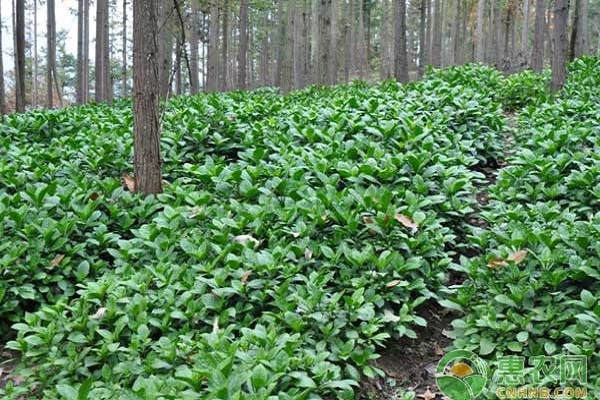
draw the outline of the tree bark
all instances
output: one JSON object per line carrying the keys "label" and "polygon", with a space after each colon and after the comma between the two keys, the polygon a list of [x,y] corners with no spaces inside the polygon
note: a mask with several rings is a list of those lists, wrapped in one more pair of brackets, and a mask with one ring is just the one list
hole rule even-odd
{"label": "tree bark", "polygon": [[552,77],[551,88],[553,92],[557,92],[563,87],[566,77],[567,72],[566,68],[567,50],[568,43],[567,34],[567,30],[570,0],[555,0],[554,12],[554,22],[553,39],[554,55],[552,59]]}
{"label": "tree bark", "polygon": [[331,0],[330,12],[331,16],[331,22],[329,36],[330,37],[329,44],[329,56],[328,65],[329,85],[337,85],[338,62],[337,55],[338,50],[337,39],[337,0]]}
{"label": "tree bark", "polygon": [[477,18],[476,39],[476,62],[484,62],[484,46],[483,25],[485,6],[485,0],[478,0]]}
{"label": "tree bark", "polygon": [[394,0],[394,14],[396,22],[395,24],[394,41],[394,75],[397,81],[401,83],[408,83],[408,65],[407,54],[406,31],[406,4],[405,0]]}
{"label": "tree bark", "polygon": [[19,114],[25,111],[25,0],[16,0],[16,14],[15,18],[16,20],[15,27],[16,55],[15,59],[16,67],[16,110]]}
{"label": "tree bark", "polygon": [[536,0],[535,19],[535,33],[532,54],[531,68],[535,71],[539,73],[543,72],[544,52],[544,37],[545,15],[545,0]]}
{"label": "tree bark", "polygon": [[123,11],[122,22],[122,27],[123,31],[122,36],[122,69],[121,73],[122,75],[121,92],[121,97],[126,98],[128,93],[127,82],[127,0],[123,0],[123,6],[122,13]]}
{"label": "tree bark", "polygon": [[33,31],[34,29],[33,38],[33,50],[34,54],[33,59],[32,88],[32,102],[33,108],[37,108],[39,101],[39,74],[38,67],[39,63],[38,52],[38,19],[37,0],[34,0],[33,3],[34,24]]}
{"label": "tree bark", "polygon": [[135,187],[136,191],[145,195],[160,193],[162,188],[160,146],[159,101],[158,88],[156,84],[158,80],[158,58],[157,33],[158,25],[156,12],[158,8],[155,0],[133,0],[134,10],[134,93],[134,149]]}
{"label": "tree bark", "polygon": [[248,9],[249,7],[248,0],[241,0],[240,9],[240,41],[238,55],[238,87],[241,89],[247,89],[247,67],[248,45]]}
{"label": "tree bark", "polygon": [[173,59],[173,35],[171,34],[172,24],[172,17],[174,6],[173,0],[159,0],[158,31],[158,48],[159,70],[159,77],[158,81],[159,91],[159,95],[161,99],[166,99],[171,91]]}
{"label": "tree bark", "polygon": [[96,80],[95,95],[96,102],[112,102],[112,89],[110,81],[110,65],[109,42],[109,25],[108,21],[109,5],[108,0],[97,0],[96,36],[96,57],[95,76]]}
{"label": "tree bark", "polygon": [[[5,88],[4,73],[4,69],[3,58],[4,57],[0,56],[0,115],[3,115],[7,113],[6,106]],[[1,4],[0,6],[0,32],[3,32],[2,16],[1,9]],[[3,55],[2,36],[0,33],[0,55]]]}
{"label": "tree bark", "polygon": [[303,4],[299,2],[292,2],[294,27],[293,36],[293,71],[294,89],[301,89],[305,86],[304,81],[305,73],[303,60],[305,59],[305,39],[304,41],[305,28],[303,14]]}
{"label": "tree bark", "polygon": [[222,46],[221,50],[222,52],[221,56],[220,73],[220,85],[219,89],[222,91],[228,90],[227,84],[228,80],[228,71],[229,63],[228,65],[229,39],[229,17],[228,0],[224,0],[222,11],[223,26],[222,33]]}
{"label": "tree bark", "polygon": [[441,19],[442,17],[441,12],[442,0],[434,0],[434,15],[432,41],[432,54],[431,61],[433,66],[437,68],[441,67],[442,40],[442,24]]}
{"label": "tree bark", "polygon": [[199,34],[200,28],[199,13],[199,5],[198,0],[191,0],[190,31],[190,66],[191,70],[190,83],[190,91],[191,95],[196,95],[199,91],[199,40],[200,42]]}
{"label": "tree bark", "polygon": [[367,48],[365,34],[364,0],[357,0],[358,10],[358,39],[357,37],[358,45],[358,53],[359,75],[360,79],[366,79],[369,72],[367,54]]}
{"label": "tree bark", "polygon": [[421,77],[423,76],[425,71],[425,67],[427,64],[427,51],[428,47],[427,36],[427,18],[428,0],[421,0],[420,5],[420,18],[419,41],[419,57],[418,76]]}
{"label": "tree bark", "polygon": [[47,0],[47,58],[46,73],[47,95],[47,108],[53,108],[53,71],[55,70],[56,58],[56,33],[55,10],[55,0]]}
{"label": "tree bark", "polygon": [[208,51],[207,81],[206,88],[207,92],[212,92],[217,91],[219,78],[218,71],[218,54],[219,46],[218,48],[219,30],[219,9],[217,0],[213,0],[210,4]]}
{"label": "tree bark", "polygon": [[588,23],[588,0],[576,0],[575,13],[575,20],[573,28],[573,42],[571,56],[573,59],[587,54],[589,50]]}
{"label": "tree bark", "polygon": [[327,85],[329,82],[329,73],[328,68],[330,65],[330,53],[329,43],[331,32],[331,4],[332,0],[320,0],[319,19],[319,31],[320,29],[319,38],[319,52],[317,68],[318,74],[318,85]]}
{"label": "tree bark", "polygon": [[529,38],[529,26],[530,4],[530,0],[524,0],[523,11],[523,19],[521,39],[521,50],[522,56],[528,54]]}

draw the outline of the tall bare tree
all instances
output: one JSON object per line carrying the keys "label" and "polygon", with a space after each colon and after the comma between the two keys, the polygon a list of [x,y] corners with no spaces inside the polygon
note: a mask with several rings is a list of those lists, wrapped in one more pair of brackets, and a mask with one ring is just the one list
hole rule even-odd
{"label": "tall bare tree", "polygon": [[521,50],[522,56],[528,54],[529,38],[529,27],[530,5],[530,0],[524,0],[523,5],[523,21],[522,25],[521,44]]}
{"label": "tall bare tree", "polygon": [[123,0],[122,9],[122,50],[122,60],[121,81],[121,97],[123,98],[127,97],[128,90],[127,85],[127,29],[127,0]]}
{"label": "tall bare tree", "polygon": [[3,57],[1,56],[3,53],[2,38],[3,26],[2,21],[1,4],[0,6],[0,115],[4,115],[6,112],[6,102],[5,91],[4,70]]}
{"label": "tall bare tree", "polygon": [[160,144],[159,104],[159,96],[157,84],[158,78],[158,43],[157,0],[133,0],[134,50],[133,64],[134,84],[134,153],[135,185],[136,191],[146,195],[160,193],[162,188]]}
{"label": "tall bare tree", "polygon": [[78,36],[77,59],[77,83],[76,96],[77,104],[84,104],[88,102],[89,86],[89,0],[78,0]]}
{"label": "tall bare tree", "polygon": [[330,54],[329,42],[331,31],[331,4],[332,0],[319,0],[319,45],[319,50],[317,63],[318,79],[318,84],[323,85],[327,85],[329,82],[328,66],[330,65],[329,60]]}
{"label": "tall bare tree", "polygon": [[47,8],[47,55],[46,74],[47,96],[47,108],[53,108],[53,88],[55,79],[54,74],[56,67],[56,31],[55,8],[55,0],[46,0]]}
{"label": "tall bare tree", "polygon": [[219,90],[224,91],[228,90],[228,71],[229,63],[228,65],[229,47],[229,0],[223,0],[223,6],[221,10],[222,23],[221,58],[220,71]]}
{"label": "tall bare tree", "polygon": [[33,61],[32,84],[32,104],[34,108],[37,108],[39,101],[38,94],[39,96],[39,79],[38,81],[39,74],[38,67],[39,63],[38,52],[38,19],[37,0],[34,0],[32,5],[33,9],[34,20],[33,35],[33,54],[34,52]]}
{"label": "tall bare tree", "polygon": [[588,0],[576,0],[575,5],[574,20],[571,39],[571,45],[570,58],[573,59],[579,57],[588,53],[589,49],[588,16]]}
{"label": "tall bare tree", "polygon": [[96,49],[95,80],[95,101],[112,103],[112,88],[110,76],[110,57],[109,34],[109,4],[108,0],[97,0],[96,21]]}
{"label": "tall bare tree", "polygon": [[534,29],[535,31],[531,62],[531,68],[535,71],[541,73],[543,69],[544,59],[544,41],[545,19],[545,0],[536,0],[535,13],[535,25]]}
{"label": "tall bare tree", "polygon": [[249,0],[241,0],[240,9],[240,40],[238,52],[238,87],[241,89],[247,89],[247,67],[248,45],[248,36],[249,34],[248,29],[249,19],[248,15],[249,9]]}
{"label": "tall bare tree", "polygon": [[198,0],[191,0],[190,30],[190,66],[191,70],[190,83],[190,91],[193,96],[199,92],[199,74],[198,76],[199,68],[199,45],[200,37],[199,33],[201,28],[199,16],[200,13]]}
{"label": "tall bare tree", "polygon": [[159,0],[158,29],[158,46],[159,68],[159,77],[158,82],[160,99],[164,99],[169,95],[172,76],[171,70],[173,63],[172,59],[173,47],[173,36],[171,31],[173,19],[174,0]]}
{"label": "tall bare tree", "polygon": [[16,9],[14,10],[15,48],[15,62],[16,84],[16,111],[20,113],[25,112],[25,0],[16,0]]}
{"label": "tall bare tree", "polygon": [[207,62],[207,79],[206,90],[209,92],[213,92],[218,89],[219,75],[218,67],[219,33],[219,8],[217,0],[211,0],[210,5],[209,30]]}
{"label": "tall bare tree", "polygon": [[407,54],[406,31],[406,4],[405,0],[394,0],[394,12],[396,23],[395,22],[394,45],[394,75],[397,80],[402,83],[408,83],[408,63]]}
{"label": "tall bare tree", "polygon": [[337,83],[338,62],[337,55],[338,50],[337,45],[337,0],[331,0],[330,11],[331,19],[329,37],[329,54],[328,65],[329,85],[336,85]]}
{"label": "tall bare tree", "polygon": [[552,76],[551,87],[554,92],[558,91],[563,87],[566,77],[567,72],[566,67],[568,41],[567,34],[567,29],[569,12],[570,0],[555,0],[553,15],[554,15],[553,44],[554,53],[552,59]]}
{"label": "tall bare tree", "polygon": [[476,62],[484,62],[484,32],[483,28],[484,22],[485,0],[478,0],[477,17],[476,40]]}
{"label": "tall bare tree", "polygon": [[432,45],[431,62],[434,67],[438,68],[442,65],[441,61],[442,49],[442,0],[434,0],[433,32],[432,33]]}

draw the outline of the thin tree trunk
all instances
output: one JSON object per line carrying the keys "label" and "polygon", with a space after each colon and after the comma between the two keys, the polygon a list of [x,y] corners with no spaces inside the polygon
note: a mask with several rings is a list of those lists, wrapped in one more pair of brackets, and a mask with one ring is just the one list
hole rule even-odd
{"label": "thin tree trunk", "polygon": [[221,50],[222,52],[221,56],[220,73],[220,85],[219,89],[222,91],[227,91],[228,73],[228,63],[229,39],[228,41],[229,33],[229,19],[228,0],[224,0],[222,11],[223,26],[222,33],[222,46]]}
{"label": "thin tree trunk", "polygon": [[213,92],[218,90],[219,83],[218,64],[218,54],[219,46],[218,48],[219,30],[219,9],[217,0],[213,0],[210,4],[209,31],[207,63],[207,79],[206,88],[207,92]]}
{"label": "thin tree trunk", "polygon": [[56,56],[56,34],[55,11],[55,0],[47,0],[47,59],[46,74],[47,96],[47,108],[53,108],[53,71],[55,70]]}
{"label": "thin tree trunk", "polygon": [[427,18],[428,0],[421,0],[420,5],[420,19],[419,42],[419,51],[420,49],[418,72],[418,76],[421,77],[423,76],[425,71],[425,67],[427,64],[427,51],[428,47],[427,28]]}
{"label": "thin tree trunk", "polygon": [[96,80],[95,99],[98,102],[107,102],[110,104],[112,100],[112,89],[110,83],[110,79],[109,42],[108,19],[109,7],[108,0],[97,0],[96,36],[96,67],[95,76]]}
{"label": "thin tree trunk", "polygon": [[442,17],[441,12],[442,0],[434,0],[434,21],[432,40],[432,65],[438,69],[441,65],[442,39]]}
{"label": "thin tree trunk", "polygon": [[545,14],[545,0],[536,0],[536,7],[535,12],[536,16],[535,21],[535,33],[532,53],[532,57],[531,66],[534,71],[541,73],[543,69],[544,57],[544,36]]}
{"label": "thin tree trunk", "polygon": [[563,87],[566,77],[567,72],[566,70],[567,48],[568,44],[567,29],[569,10],[569,0],[555,0],[554,17],[553,43],[554,51],[554,55],[552,59],[552,77],[551,88],[553,92],[559,91]]}
{"label": "thin tree trunk", "polygon": [[305,24],[303,16],[303,3],[297,2],[293,2],[294,23],[293,54],[293,66],[294,88],[297,89],[302,89],[305,85],[304,81],[305,77],[304,62],[302,61],[306,58],[304,37],[305,31]]}
{"label": "thin tree trunk", "polygon": [[123,6],[122,27],[123,31],[122,38],[122,78],[121,97],[126,99],[128,90],[127,89],[127,0],[123,0]]}
{"label": "thin tree trunk", "polygon": [[329,56],[328,65],[329,85],[336,85],[337,83],[338,62],[337,57],[337,50],[338,52],[337,43],[337,0],[331,0],[330,10],[331,18],[330,30],[329,37],[330,37],[329,44]]}
{"label": "thin tree trunk", "polygon": [[16,110],[19,114],[25,111],[25,0],[16,0],[16,5],[15,28],[16,32],[15,37],[16,45],[15,43],[16,55],[15,59],[16,65]]}
{"label": "thin tree trunk", "polygon": [[484,48],[483,23],[485,7],[485,0],[478,0],[477,18],[476,39],[476,62],[484,62]]}
{"label": "thin tree trunk", "polygon": [[199,32],[200,28],[199,13],[199,5],[198,0],[192,0],[191,4],[190,27],[190,66],[191,70],[190,83],[190,93],[195,96],[199,91]]}
{"label": "thin tree trunk", "polygon": [[175,94],[179,97],[182,93],[182,74],[181,63],[182,43],[178,38],[176,41],[175,60]]}
{"label": "thin tree trunk", "polygon": [[84,62],[83,57],[84,47],[83,49],[84,25],[84,13],[83,6],[84,0],[78,0],[78,13],[77,46],[77,78],[76,97],[76,101],[79,105],[83,104],[83,64]]}
{"label": "thin tree trunk", "polygon": [[159,90],[159,95],[161,99],[167,98],[171,90],[172,69],[173,63],[172,59],[173,47],[173,40],[171,32],[172,26],[172,17],[174,5],[173,0],[159,0],[159,14],[158,19],[159,23],[158,40],[159,68],[159,78],[158,82]]}
{"label": "thin tree trunk", "polygon": [[348,45],[349,51],[350,71],[350,75],[356,74],[358,71],[358,44],[356,30],[355,25],[356,27],[355,1],[356,2],[361,0],[350,0],[349,5],[349,23],[350,39]]}
{"label": "thin tree trunk", "polygon": [[[433,26],[432,19],[433,21],[432,14],[432,0],[423,0],[425,3],[426,22],[425,41],[425,46],[424,53],[425,57],[424,61],[424,65],[430,65],[432,60],[431,54],[432,46],[432,36]],[[464,19],[465,25],[466,27],[466,19]]]}
{"label": "thin tree trunk", "polygon": [[238,54],[238,87],[241,89],[247,89],[247,75],[248,37],[248,9],[249,7],[248,0],[241,0],[240,11],[240,42]]}
{"label": "thin tree trunk", "polygon": [[158,193],[162,192],[161,163],[160,149],[159,100],[158,86],[156,84],[159,78],[157,34],[158,25],[156,12],[157,8],[156,0],[134,0],[134,102],[134,159],[136,191],[145,195]]}
{"label": "thin tree trunk", "polygon": [[502,10],[501,3],[497,1],[492,1],[492,7],[494,10],[494,19],[495,33],[494,31],[495,39],[495,52],[496,54],[495,61],[496,69],[501,67],[504,56],[503,28],[502,15]]}
{"label": "thin tree trunk", "polygon": [[264,35],[261,43],[260,58],[260,76],[259,80],[260,82],[260,86],[267,86],[268,78],[268,72],[269,68],[268,64],[269,56],[269,46],[268,29],[269,23],[268,16],[265,12],[263,19],[263,33]]}
{"label": "thin tree trunk", "polygon": [[318,84],[321,85],[327,85],[329,82],[329,74],[328,67],[330,64],[330,50],[328,43],[330,39],[331,29],[331,0],[320,0],[319,19],[320,17],[319,26],[320,33],[319,34],[319,49],[317,69],[319,75]]}
{"label": "thin tree trunk", "polygon": [[[5,88],[4,73],[4,69],[3,58],[4,57],[0,56],[0,115],[3,115],[7,113],[6,106]],[[4,27],[2,21],[1,4],[0,6],[0,32],[3,32]],[[0,34],[0,55],[4,54],[3,53],[2,38],[2,34]]]}
{"label": "thin tree trunk", "polygon": [[405,0],[394,0],[394,14],[396,22],[394,36],[394,77],[401,83],[408,83],[408,78],[407,46],[406,41],[406,4]]}
{"label": "thin tree trunk", "polygon": [[368,76],[368,67],[367,50],[365,34],[364,7],[364,0],[357,0],[358,10],[358,28],[359,26],[357,42],[358,40],[358,53],[359,75],[360,79],[366,79]]}
{"label": "thin tree trunk", "polygon": [[33,45],[34,57],[33,61],[32,92],[32,104],[34,108],[37,108],[39,101],[38,77],[39,75],[38,67],[39,63],[38,54],[38,31],[37,29],[38,21],[37,0],[34,0],[33,3],[34,24]]}
{"label": "thin tree trunk", "polygon": [[530,5],[530,0],[524,0],[523,13],[523,21],[521,39],[521,50],[522,56],[528,54],[529,36],[529,27]]}
{"label": "thin tree trunk", "polygon": [[83,8],[84,12],[83,41],[83,59],[81,73],[82,71],[82,103],[85,104],[89,102],[89,88],[90,84],[89,79],[89,67],[90,53],[89,55],[90,47],[89,45],[90,41],[89,34],[90,36],[90,23],[89,25],[90,7],[89,0],[84,0]]}
{"label": "thin tree trunk", "polygon": [[587,54],[589,50],[589,46],[588,39],[589,41],[588,29],[589,25],[588,18],[588,0],[576,0],[576,8],[575,13],[576,17],[573,29],[575,39],[574,40],[573,50],[572,54],[574,58],[580,57]]}

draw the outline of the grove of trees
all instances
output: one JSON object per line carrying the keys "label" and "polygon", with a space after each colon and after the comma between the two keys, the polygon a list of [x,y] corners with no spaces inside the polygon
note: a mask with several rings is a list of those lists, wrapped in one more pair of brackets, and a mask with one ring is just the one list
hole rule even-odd
{"label": "grove of trees", "polygon": [[[492,65],[507,73],[530,68],[539,72],[545,67],[553,67],[553,89],[561,87],[566,71],[564,62],[580,55],[600,53],[600,0],[279,0],[157,0],[158,58],[159,62],[158,83],[160,98],[202,91],[223,91],[270,86],[280,87],[284,92],[314,84],[325,85],[348,82],[354,79],[373,80],[394,78],[404,83],[423,75],[426,66],[441,67],[476,62]],[[14,42],[12,53],[3,48],[0,66],[0,111],[4,113],[40,107],[54,107],[72,103],[85,104],[91,100],[111,103],[114,97],[127,97],[133,86],[131,62],[132,34],[132,0],[79,0],[71,11],[77,15],[77,27],[71,32],[56,29],[56,0],[12,0],[12,10],[0,9],[2,31],[11,31]],[[68,34],[74,34],[77,30],[77,54],[69,55],[63,42]],[[39,28],[37,22],[44,3],[46,7],[46,32]],[[46,35],[46,47],[40,48],[38,35]],[[95,23],[95,35],[90,38],[90,26]],[[95,53],[90,55],[90,45],[94,45]],[[46,90],[45,100],[39,93]]]}

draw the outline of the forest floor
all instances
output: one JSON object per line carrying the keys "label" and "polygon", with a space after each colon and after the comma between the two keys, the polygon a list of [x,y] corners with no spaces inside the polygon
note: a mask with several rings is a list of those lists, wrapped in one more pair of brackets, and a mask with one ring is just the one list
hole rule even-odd
{"label": "forest floor", "polygon": [[[381,350],[380,357],[373,364],[384,372],[386,377],[364,380],[361,385],[360,393],[358,398],[362,400],[402,400],[405,393],[412,392],[416,393],[416,399],[431,400],[447,400],[438,390],[435,378],[435,372],[437,364],[453,341],[445,334],[452,329],[451,323],[456,318],[456,314],[435,304],[430,304],[422,307],[418,314],[427,321],[427,326],[416,329],[417,339],[403,338],[394,342],[390,343],[388,347]],[[507,112],[503,114],[507,121],[507,128],[504,138],[504,160],[497,160],[494,166],[482,168],[481,172],[486,176],[486,182],[475,196],[479,207],[483,207],[489,203],[488,187],[494,184],[500,171],[509,164],[505,161],[509,156],[513,141],[513,132],[517,125],[517,114]],[[469,224],[481,227],[487,227],[487,222],[478,217],[477,210],[469,218]],[[461,284],[465,278],[455,274],[449,278],[453,284]]]}

